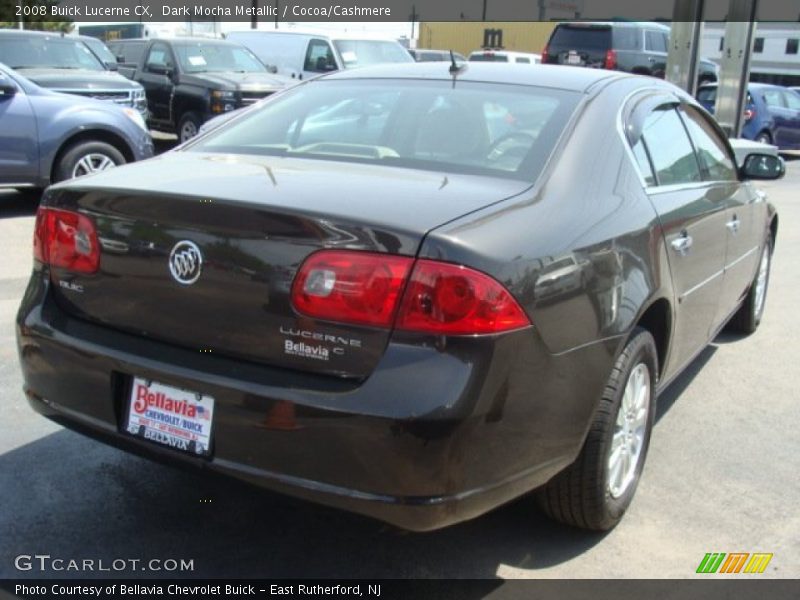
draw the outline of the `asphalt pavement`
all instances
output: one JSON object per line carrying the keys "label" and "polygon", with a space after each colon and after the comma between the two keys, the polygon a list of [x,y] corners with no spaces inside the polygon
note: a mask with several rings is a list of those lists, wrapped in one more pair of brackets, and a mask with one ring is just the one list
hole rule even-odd
{"label": "asphalt pavement", "polygon": [[[622,523],[609,534],[594,534],[553,523],[539,513],[526,497],[473,521],[428,534],[407,533],[369,519],[291,499],[227,481],[159,465],[99,444],[58,426],[32,412],[24,399],[12,323],[29,275],[36,198],[0,191],[0,430],[0,577],[171,576],[191,577],[508,578],[691,578],[707,552],[765,552],[774,554],[765,574],[751,577],[800,578],[800,436],[797,431],[800,420],[800,313],[800,161],[795,161],[783,180],[762,185],[780,211],[780,226],[765,317],[759,332],[747,338],[722,333],[661,397],[648,462],[633,505]],[[27,571],[24,556],[37,554],[54,558],[94,561],[95,572],[39,571],[37,562]],[[192,561],[192,571],[167,571],[170,561]],[[141,570],[151,558],[162,571]]]}

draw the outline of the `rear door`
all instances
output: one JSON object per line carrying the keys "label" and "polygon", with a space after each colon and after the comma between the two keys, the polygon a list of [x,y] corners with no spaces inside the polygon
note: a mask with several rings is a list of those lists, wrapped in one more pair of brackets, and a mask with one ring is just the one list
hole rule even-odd
{"label": "rear door", "polygon": [[746,292],[754,275],[767,217],[765,200],[749,186],[743,185],[739,180],[735,165],[735,159],[719,128],[697,109],[691,106],[682,106],[680,111],[697,152],[703,178],[709,185],[708,189],[725,203],[724,235],[726,245],[723,286],[714,326],[718,326],[727,318]]}
{"label": "rear door", "polygon": [[772,116],[774,121],[773,139],[773,143],[781,148],[786,148],[792,145],[792,138],[793,138],[791,114],[785,103],[784,96],[781,90],[777,88],[766,88],[756,93],[761,93],[769,112]]}
{"label": "rear door", "polygon": [[[0,91],[0,185],[36,183],[39,173],[39,158],[36,119],[29,99],[17,85],[17,92],[13,94],[4,94]],[[0,70],[0,82],[5,84],[14,82]]]}
{"label": "rear door", "polygon": [[602,68],[605,62],[606,54],[612,47],[612,27],[607,24],[577,23],[559,24],[552,34],[548,47],[548,63]]}
{"label": "rear door", "polygon": [[646,191],[659,217],[664,237],[672,277],[676,318],[668,369],[680,366],[706,344],[715,321],[723,285],[723,274],[726,246],[725,229],[726,197],[710,183],[703,181],[699,164],[691,141],[677,109],[677,101],[639,110],[633,118],[641,135],[633,141],[633,150],[646,184]]}
{"label": "rear door", "polygon": [[786,137],[788,145],[793,148],[800,148],[800,94],[791,90],[782,91],[787,112],[787,126]]}

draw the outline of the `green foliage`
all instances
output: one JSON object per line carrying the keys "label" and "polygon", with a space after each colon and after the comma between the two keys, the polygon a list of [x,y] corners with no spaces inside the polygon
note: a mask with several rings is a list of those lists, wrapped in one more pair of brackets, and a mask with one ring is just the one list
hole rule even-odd
{"label": "green foliage", "polygon": [[[18,18],[16,15],[16,6],[17,2],[29,7],[38,6],[46,6],[48,7],[59,4],[59,0],[18,0],[15,3],[10,0],[0,0],[0,28],[18,28]],[[73,27],[72,21],[61,19],[53,20],[48,9],[48,16],[24,16],[23,21],[24,29],[47,31],[55,31],[69,33]]]}

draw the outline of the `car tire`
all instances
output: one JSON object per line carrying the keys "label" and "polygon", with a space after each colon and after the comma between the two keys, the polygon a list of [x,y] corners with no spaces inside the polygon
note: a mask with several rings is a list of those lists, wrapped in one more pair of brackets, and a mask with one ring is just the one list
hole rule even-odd
{"label": "car tire", "polygon": [[761,143],[773,145],[772,135],[767,131],[761,131],[756,137],[754,141]]}
{"label": "car tire", "polygon": [[604,532],[617,525],[630,505],[643,469],[655,415],[657,373],[657,353],[654,339],[649,332],[641,328],[636,328],[624,349],[617,359],[605,387],[593,421],[581,452],[575,462],[555,477],[536,493],[538,504],[551,518],[576,527]]}
{"label": "car tire", "polygon": [[759,261],[756,273],[744,301],[729,323],[728,329],[739,333],[750,334],[755,332],[759,326],[763,316],[768,288],[772,258],[772,237],[768,236],[764,244]]}
{"label": "car tire", "polygon": [[98,172],[126,163],[126,159],[118,149],[107,143],[99,141],[82,141],[74,144],[66,149],[59,158],[54,172],[54,182],[66,181],[75,177]]}
{"label": "car tire", "polygon": [[196,136],[203,122],[199,114],[193,111],[190,111],[183,114],[178,125],[178,139],[179,143],[183,143]]}

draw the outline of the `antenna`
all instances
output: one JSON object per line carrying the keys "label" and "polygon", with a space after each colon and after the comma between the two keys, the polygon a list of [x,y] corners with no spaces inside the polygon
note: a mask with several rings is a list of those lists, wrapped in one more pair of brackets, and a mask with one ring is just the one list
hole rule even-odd
{"label": "antenna", "polygon": [[449,72],[454,75],[458,73],[460,71],[460,67],[457,64],[455,59],[453,50],[451,49],[449,50],[451,61],[451,65],[449,69]]}

